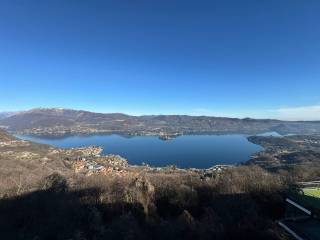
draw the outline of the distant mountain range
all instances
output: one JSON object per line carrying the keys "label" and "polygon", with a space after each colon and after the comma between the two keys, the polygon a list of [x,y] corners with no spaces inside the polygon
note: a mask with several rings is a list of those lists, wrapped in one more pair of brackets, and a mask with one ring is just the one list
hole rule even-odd
{"label": "distant mountain range", "polygon": [[180,115],[160,115],[134,116],[118,113],[97,113],[79,110],[64,109],[56,108],[38,108],[32,110],[14,113],[4,113],[0,114],[0,126],[10,132],[20,134],[44,135],[53,136],[61,136],[71,134],[101,134],[116,133],[132,135],[156,135],[203,134],[234,133],[255,134],[265,132],[275,131],[281,134],[320,134],[320,121],[315,121],[309,122],[305,121],[284,121],[268,119],[255,119],[247,118],[243,119],[220,117],[196,116]]}
{"label": "distant mountain range", "polygon": [[18,113],[16,112],[0,112],[0,119],[6,118],[14,115]]}

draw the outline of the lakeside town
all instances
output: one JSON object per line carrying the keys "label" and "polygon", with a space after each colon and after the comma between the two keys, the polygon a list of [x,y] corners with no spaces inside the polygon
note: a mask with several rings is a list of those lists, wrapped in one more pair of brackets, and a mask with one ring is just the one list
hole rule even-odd
{"label": "lakeside town", "polygon": [[[310,225],[312,229],[316,226],[319,213],[319,205],[315,203],[309,204],[309,197],[317,199],[317,190],[307,182],[297,184],[299,192],[281,193],[275,193],[286,186],[282,179],[286,175],[277,175],[276,168],[280,170],[284,167],[297,167],[305,165],[312,168],[317,161],[293,160],[281,161],[281,164],[275,165],[271,162],[266,161],[261,165],[258,159],[267,156],[273,159],[279,159],[288,154],[295,152],[308,152],[319,149],[320,137],[314,136],[262,137],[258,136],[248,139],[253,142],[262,144],[266,149],[252,156],[251,160],[243,165],[216,165],[206,169],[189,168],[183,169],[176,166],[154,167],[147,165],[130,165],[127,160],[120,156],[111,154],[102,155],[103,149],[98,146],[93,146],[63,149],[18,139],[0,130],[0,160],[2,164],[0,168],[1,176],[5,176],[0,183],[0,198],[5,199],[16,196],[23,196],[38,191],[61,192],[67,182],[70,189],[79,189],[81,184],[101,189],[112,187],[109,183],[111,181],[117,186],[123,191],[123,198],[128,204],[135,200],[142,204],[143,213],[147,218],[157,219],[152,214],[156,214],[155,206],[161,209],[160,203],[153,202],[156,197],[155,193],[164,187],[163,191],[170,191],[171,186],[176,186],[179,190],[175,193],[185,201],[186,206],[182,207],[179,219],[185,219],[187,226],[191,227],[196,221],[196,213],[192,211],[187,202],[191,200],[183,199],[185,194],[188,199],[197,198],[203,186],[209,192],[213,185],[217,191],[221,192],[215,198],[209,197],[214,202],[226,192],[230,194],[246,192],[250,189],[265,189],[272,197],[272,204],[286,204],[289,208],[304,209],[307,215],[303,216],[304,224]],[[297,217],[302,219],[295,209],[293,213],[286,209],[285,216],[279,215],[279,228],[270,225],[274,234],[283,236],[287,232],[300,230],[308,234],[303,225],[295,220]],[[285,203],[278,202],[281,195],[287,196]],[[313,174],[305,172],[301,179],[307,179]],[[101,196],[96,201],[106,201],[110,197]],[[259,165],[275,172],[271,173],[258,168]],[[237,202],[247,201],[237,197]],[[263,220],[268,219],[266,215]],[[2,206],[0,201],[0,211]]]}

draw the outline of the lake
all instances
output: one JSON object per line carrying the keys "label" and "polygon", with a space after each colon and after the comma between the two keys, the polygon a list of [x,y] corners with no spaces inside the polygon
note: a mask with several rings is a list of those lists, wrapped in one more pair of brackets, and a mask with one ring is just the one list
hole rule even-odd
{"label": "lake", "polygon": [[103,154],[118,154],[126,158],[130,164],[140,164],[145,163],[153,166],[157,166],[175,165],[184,168],[208,168],[217,164],[235,164],[249,160],[251,154],[262,150],[262,147],[249,142],[246,135],[234,134],[228,135],[192,135],[180,136],[172,140],[164,141],[155,136],[133,136],[128,137],[116,135],[73,136],[59,139],[24,136],[18,135],[19,138],[35,142],[42,143],[64,148],[88,146],[93,145],[100,146],[104,149]]}

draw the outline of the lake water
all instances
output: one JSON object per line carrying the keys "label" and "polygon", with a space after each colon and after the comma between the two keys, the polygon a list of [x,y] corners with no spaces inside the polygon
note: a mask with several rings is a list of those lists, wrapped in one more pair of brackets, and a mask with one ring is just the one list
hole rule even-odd
{"label": "lake water", "polygon": [[146,163],[152,166],[164,166],[173,164],[179,167],[186,168],[190,167],[199,168],[207,168],[217,164],[233,164],[247,161],[253,153],[262,150],[262,147],[249,142],[244,135],[231,134],[233,135],[194,135],[180,136],[174,139],[166,141],[161,140],[157,137],[153,136],[141,136],[127,137],[115,135],[75,136],[57,139],[53,139],[24,136],[17,136],[20,138],[40,143],[49,144],[58,147],[66,148],[87,146],[94,145],[103,147],[103,154],[118,154],[126,158],[130,164],[139,164]]}

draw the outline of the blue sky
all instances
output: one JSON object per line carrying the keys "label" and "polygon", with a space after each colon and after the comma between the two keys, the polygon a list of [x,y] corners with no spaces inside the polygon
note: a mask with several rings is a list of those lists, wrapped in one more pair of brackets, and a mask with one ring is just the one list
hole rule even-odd
{"label": "blue sky", "polygon": [[38,107],[57,107],[81,109],[102,112],[121,112],[138,115],[145,114],[180,114],[289,119],[320,119],[320,1],[316,0],[303,1],[299,0],[187,1],[162,0],[158,1],[107,1],[57,0],[53,1],[17,0],[0,0],[0,111],[20,110]]}

